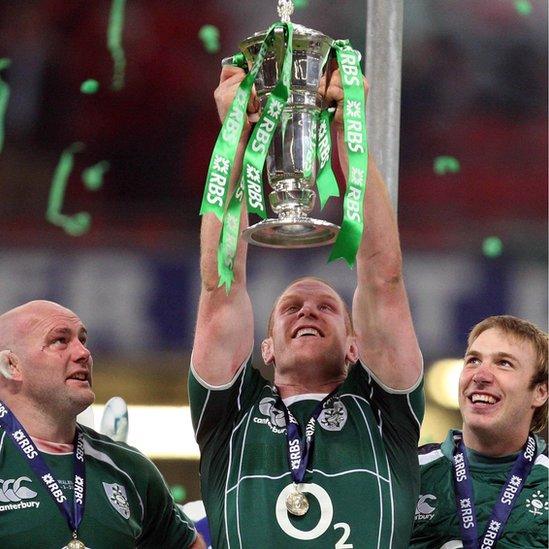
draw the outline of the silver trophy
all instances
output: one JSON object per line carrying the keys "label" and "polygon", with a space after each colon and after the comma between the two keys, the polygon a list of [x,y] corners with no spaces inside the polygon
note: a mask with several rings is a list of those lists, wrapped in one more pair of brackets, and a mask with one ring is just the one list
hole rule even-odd
{"label": "silver trophy", "polygon": [[[272,209],[277,215],[278,219],[267,219],[244,230],[242,236],[250,243],[271,248],[301,248],[333,244],[340,227],[329,222],[308,217],[315,204],[316,194],[314,189],[316,176],[316,139],[318,122],[322,105],[319,90],[320,79],[327,66],[333,40],[320,32],[295,24],[294,28],[292,73],[290,94],[270,146],[266,161],[266,170],[270,187],[269,201]],[[280,29],[275,32],[275,37],[255,81],[255,86],[262,109],[264,108],[270,93],[274,88],[279,78],[285,51],[283,33]],[[250,68],[268,31],[261,31],[240,43],[240,49]],[[289,19],[289,13],[284,11],[292,2],[279,2],[279,13],[283,21]]]}

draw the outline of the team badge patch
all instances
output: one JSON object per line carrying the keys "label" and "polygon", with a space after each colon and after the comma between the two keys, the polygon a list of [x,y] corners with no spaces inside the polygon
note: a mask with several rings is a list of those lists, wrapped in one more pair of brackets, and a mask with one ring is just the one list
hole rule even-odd
{"label": "team badge patch", "polygon": [[346,423],[348,414],[345,406],[341,401],[336,399],[328,406],[323,409],[318,418],[318,422],[323,429],[330,431],[340,431]]}
{"label": "team badge patch", "polygon": [[534,515],[542,515],[544,510],[547,511],[549,508],[549,501],[544,501],[545,495],[542,491],[538,490],[529,498],[527,498],[526,505],[528,511]]}
{"label": "team badge patch", "polygon": [[124,486],[115,483],[111,484],[103,482],[103,486],[106,494],[111,505],[115,508],[118,513],[126,519],[130,518],[130,509],[126,493]]}
{"label": "team badge patch", "polygon": [[275,399],[270,397],[265,397],[260,401],[259,405],[259,409],[262,414],[269,417],[270,422],[272,427],[282,428],[286,427],[286,422],[284,412],[275,407]]}

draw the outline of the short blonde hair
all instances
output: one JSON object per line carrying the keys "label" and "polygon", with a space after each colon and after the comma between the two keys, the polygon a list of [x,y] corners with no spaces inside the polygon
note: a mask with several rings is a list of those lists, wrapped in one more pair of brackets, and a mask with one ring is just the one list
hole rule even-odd
{"label": "short blonde hair", "polygon": [[[548,383],[548,335],[533,324],[525,320],[509,315],[501,315],[488,317],[474,326],[469,334],[467,343],[468,349],[483,331],[494,328],[498,329],[509,335],[511,335],[522,341],[530,342],[534,349],[536,357],[534,366],[535,372],[532,378],[530,388],[533,389],[539,384]],[[533,415],[530,427],[530,430],[535,433],[543,430],[547,423],[548,403],[547,399],[543,406],[536,409]]]}

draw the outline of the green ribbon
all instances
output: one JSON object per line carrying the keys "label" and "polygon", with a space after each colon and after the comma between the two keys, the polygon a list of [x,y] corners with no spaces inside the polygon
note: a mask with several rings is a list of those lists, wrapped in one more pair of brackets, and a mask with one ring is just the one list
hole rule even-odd
{"label": "green ribbon", "polygon": [[365,110],[364,85],[358,52],[352,49],[348,41],[336,41],[334,44],[344,92],[344,108],[343,112],[344,136],[347,151],[349,167],[347,178],[347,187],[344,199],[343,210],[343,220],[340,232],[332,249],[329,261],[342,258],[352,267],[355,262],[363,231],[364,200],[368,166],[368,152]]}
{"label": "green ribbon", "polygon": [[330,127],[334,112],[333,108],[321,111],[318,132],[316,151],[319,166],[316,184],[319,196],[321,210],[331,196],[339,197],[339,188],[331,164],[331,154],[332,148]]}
{"label": "green ribbon", "polygon": [[252,67],[250,71],[241,83],[233,101],[230,106],[215,144],[206,178],[206,183],[200,210],[200,216],[210,212],[215,214],[218,219],[222,222],[227,197],[230,178],[238,145],[246,117],[246,110],[252,89],[253,83],[266,55],[268,47],[274,34],[274,29],[282,24],[275,22],[269,29]]}
{"label": "green ribbon", "polygon": [[[5,83],[0,77],[0,152],[2,151],[4,142],[4,137],[5,115],[10,94],[10,89],[7,83]],[[6,68],[11,64],[11,60],[7,58],[0,58],[0,71]]]}
{"label": "green ribbon", "polygon": [[290,22],[283,26],[286,49],[280,76],[278,82],[268,98],[266,104],[249,140],[244,156],[242,176],[244,180],[244,189],[246,193],[248,212],[253,213],[264,219],[267,217],[263,193],[262,176],[263,168],[269,147],[289,96],[291,81],[293,26]]}
{"label": "green ribbon", "polygon": [[233,194],[223,219],[223,224],[218,251],[218,262],[219,286],[225,285],[229,293],[234,277],[233,268],[237,250],[240,227],[241,209],[243,197],[246,195],[248,213],[254,213],[262,218],[266,218],[266,210],[263,192],[262,177],[263,168],[269,147],[289,96],[291,79],[293,27],[291,23],[275,23],[274,28],[283,28],[286,48],[279,79],[274,89],[270,94],[260,117],[251,135],[244,154],[242,173],[239,183]]}

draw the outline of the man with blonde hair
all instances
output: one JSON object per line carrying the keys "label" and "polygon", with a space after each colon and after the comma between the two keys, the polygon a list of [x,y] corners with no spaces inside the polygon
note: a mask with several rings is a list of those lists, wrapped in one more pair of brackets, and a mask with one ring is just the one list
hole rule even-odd
{"label": "man with blonde hair", "polygon": [[[301,278],[291,283],[276,301],[269,323],[268,337],[260,343],[263,361],[274,368],[274,385],[251,366],[254,326],[251,300],[246,287],[246,243],[240,239],[234,265],[235,279],[230,293],[218,286],[217,251],[221,226],[212,212],[202,216],[201,263],[202,286],[189,382],[189,394],[194,427],[201,452],[201,487],[214,547],[304,547],[405,548],[408,544],[419,483],[417,452],[420,423],[423,414],[422,363],[403,280],[402,263],[396,220],[382,176],[371,160],[365,194],[366,220],[356,262],[357,285],[351,315],[337,291],[317,277]],[[334,122],[344,173],[347,165],[342,121],[343,95],[340,73],[335,70],[325,94],[326,104],[337,104]],[[215,97],[222,121],[245,73],[240,68],[224,67]],[[241,145],[245,143],[251,132],[248,120]],[[232,171],[233,184],[239,176],[239,168]]]}
{"label": "man with blonde hair", "polygon": [[508,315],[489,317],[476,325],[470,333],[459,385],[459,401],[463,422],[463,431],[451,430],[443,444],[431,444],[420,448],[421,488],[415,516],[415,525],[411,548],[444,548],[539,547],[548,547],[548,463],[545,440],[536,435],[546,426],[548,393],[548,336],[530,322]]}

